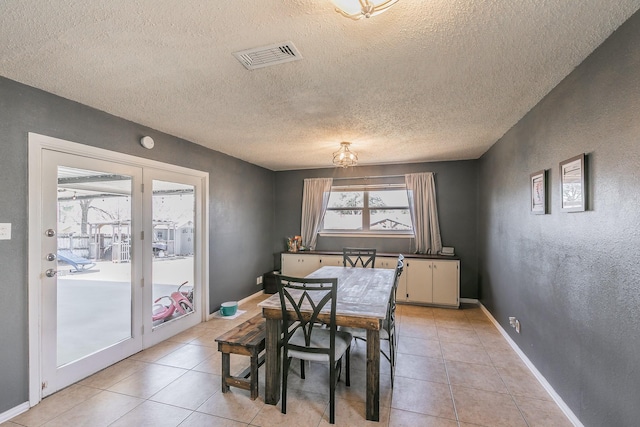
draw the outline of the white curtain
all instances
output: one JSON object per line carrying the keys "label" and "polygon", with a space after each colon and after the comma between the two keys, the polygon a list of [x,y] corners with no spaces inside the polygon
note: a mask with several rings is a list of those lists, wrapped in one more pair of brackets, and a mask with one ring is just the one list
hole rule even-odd
{"label": "white curtain", "polygon": [[415,237],[415,253],[428,254],[435,254],[441,250],[442,245],[437,210],[434,174],[430,172],[405,175],[405,181],[407,189],[409,201],[411,217],[413,222]]}
{"label": "white curtain", "polygon": [[333,179],[331,178],[315,178],[311,179],[304,179],[301,226],[302,245],[313,251],[316,246],[318,232],[327,208],[329,198]]}

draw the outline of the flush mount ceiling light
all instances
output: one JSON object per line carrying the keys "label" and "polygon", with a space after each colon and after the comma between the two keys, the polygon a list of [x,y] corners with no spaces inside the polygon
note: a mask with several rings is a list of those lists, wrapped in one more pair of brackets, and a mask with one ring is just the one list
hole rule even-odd
{"label": "flush mount ceiling light", "polygon": [[336,11],[344,16],[354,20],[358,20],[364,17],[368,18],[379,14],[387,10],[399,0],[330,0],[336,8]]}
{"label": "flush mount ceiling light", "polygon": [[350,142],[340,142],[341,147],[337,152],[333,153],[333,165],[344,168],[354,166],[357,164],[358,158],[356,153],[349,150]]}

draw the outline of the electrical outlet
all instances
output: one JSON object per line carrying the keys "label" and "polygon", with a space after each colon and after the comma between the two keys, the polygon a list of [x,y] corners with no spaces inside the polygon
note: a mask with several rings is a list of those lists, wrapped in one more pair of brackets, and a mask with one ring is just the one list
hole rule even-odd
{"label": "electrical outlet", "polygon": [[520,333],[520,324],[519,320],[516,319],[515,322],[515,328],[517,333]]}
{"label": "electrical outlet", "polygon": [[509,317],[509,323],[511,327],[515,327],[516,325],[516,321],[517,321],[515,317]]}
{"label": "electrical outlet", "polygon": [[11,223],[0,223],[0,240],[10,240],[11,238]]}
{"label": "electrical outlet", "polygon": [[262,276],[258,276],[256,279],[256,285],[261,285],[262,283]]}

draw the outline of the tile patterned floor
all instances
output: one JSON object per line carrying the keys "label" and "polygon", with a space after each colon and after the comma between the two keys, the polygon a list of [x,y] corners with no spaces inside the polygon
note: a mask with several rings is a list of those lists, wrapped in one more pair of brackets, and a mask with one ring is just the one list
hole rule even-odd
{"label": "tile patterned floor", "polygon": [[[399,305],[397,309],[399,344],[395,384],[391,389],[389,365],[384,358],[381,363],[381,421],[377,423],[365,421],[365,344],[358,342],[352,346],[351,388],[339,383],[337,393],[336,426],[412,426],[444,427],[501,426],[572,426],[570,422],[479,308],[468,305],[459,310]],[[307,426],[314,427],[328,425],[328,375],[326,366],[312,363],[307,369],[307,380],[299,379],[297,363],[293,364],[289,382],[288,414],[281,414],[280,406],[264,405],[264,368],[260,369],[260,397],[254,401],[249,400],[249,392],[233,388],[227,393],[220,393],[221,358],[214,339],[230,328],[260,312],[256,304],[265,297],[259,295],[240,307],[248,312],[235,320],[215,319],[192,328],[168,340],[118,363],[45,399],[37,406],[5,423],[1,427],[104,426],[190,426]],[[232,371],[243,370],[248,359],[232,354]]]}

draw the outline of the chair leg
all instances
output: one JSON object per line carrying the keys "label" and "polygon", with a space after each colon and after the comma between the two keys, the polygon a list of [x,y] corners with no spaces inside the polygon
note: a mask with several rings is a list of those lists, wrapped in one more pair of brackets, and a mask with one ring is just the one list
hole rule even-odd
{"label": "chair leg", "polygon": [[305,379],[305,362],[302,358],[300,361],[300,368],[301,378],[304,379]]}
{"label": "chair leg", "polygon": [[395,367],[397,356],[397,338],[395,332],[395,327],[390,332],[390,337],[389,343],[390,349],[390,353],[391,361],[390,359],[391,375],[391,385],[393,389],[395,374]]}
{"label": "chair leg", "polygon": [[346,381],[345,379],[346,386],[350,386],[350,345],[347,349],[346,354]]}
{"label": "chair leg", "polygon": [[399,339],[397,334],[396,333],[395,324],[392,329],[394,344],[394,360],[398,359],[397,358],[398,343]]}
{"label": "chair leg", "polygon": [[283,357],[282,385],[281,409],[281,413],[286,414],[286,407],[287,387],[288,369],[289,371],[290,363],[292,358]]}
{"label": "chair leg", "polygon": [[390,361],[391,381],[391,387],[393,388],[394,383],[395,371],[395,347],[393,338],[392,336],[389,342],[390,348],[390,355],[391,359]]}
{"label": "chair leg", "polygon": [[331,363],[329,364],[330,372],[330,409],[329,420],[330,424],[335,424],[335,400],[336,376],[336,371],[338,367]]}

